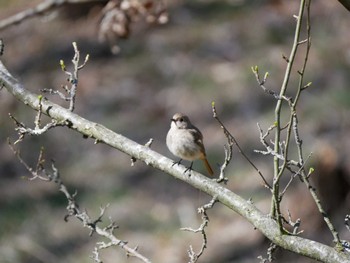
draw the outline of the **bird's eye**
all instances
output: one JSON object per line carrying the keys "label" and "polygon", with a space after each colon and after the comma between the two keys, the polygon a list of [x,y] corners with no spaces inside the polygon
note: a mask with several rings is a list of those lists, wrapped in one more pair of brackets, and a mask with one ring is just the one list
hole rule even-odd
{"label": "bird's eye", "polygon": [[182,122],[185,120],[182,118],[180,118],[179,121]]}

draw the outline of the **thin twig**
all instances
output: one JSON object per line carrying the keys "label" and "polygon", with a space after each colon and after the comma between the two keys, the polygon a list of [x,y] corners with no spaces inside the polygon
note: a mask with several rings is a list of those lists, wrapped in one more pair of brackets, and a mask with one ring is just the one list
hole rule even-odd
{"label": "thin twig", "polygon": [[265,178],[261,172],[256,166],[249,158],[244,152],[233,135],[230,133],[219,118],[215,107],[215,103],[213,101],[212,105],[213,117],[217,120],[224,132],[225,136],[229,139],[229,143],[236,145],[240,154],[248,161],[250,165],[254,168],[261,178],[263,180],[264,184],[265,187],[271,190],[272,188]]}
{"label": "thin twig", "polygon": [[[232,142],[229,141],[228,144],[226,144],[224,145],[224,149],[225,155],[224,162],[220,167],[220,172],[219,176],[216,180],[216,182],[220,183],[223,182],[226,184],[228,182],[228,178],[226,177],[225,176],[225,172],[226,168],[232,159]],[[227,139],[229,140],[229,138]]]}
{"label": "thin twig", "polygon": [[41,122],[42,113],[42,102],[43,98],[40,94],[39,97],[39,108],[36,116],[34,122],[34,129],[28,127],[23,123],[19,122],[10,112],[9,116],[14,122],[17,127],[15,129],[20,137],[13,143],[16,144],[22,141],[26,135],[38,136],[43,134],[54,127],[67,125],[66,122],[59,122],[55,120],[52,119],[51,121],[41,128],[40,126]]}
{"label": "thin twig", "polygon": [[31,175],[30,180],[38,179],[45,181],[51,181],[58,185],[60,190],[65,196],[68,201],[67,209],[68,213],[64,218],[66,222],[70,217],[74,217],[82,222],[83,227],[90,229],[90,235],[95,233],[110,240],[108,243],[100,242],[98,244],[93,251],[94,259],[99,259],[98,252],[100,250],[115,246],[119,246],[126,252],[128,256],[132,256],[137,258],[146,263],[150,263],[151,261],[137,251],[137,247],[133,248],[129,247],[126,242],[119,239],[112,233],[118,226],[114,222],[104,228],[99,227],[98,225],[102,220],[108,205],[100,208],[100,215],[94,220],[88,215],[87,211],[82,211],[75,199],[77,193],[71,194],[61,179],[58,170],[53,161],[51,164],[52,171],[51,173],[44,169],[45,160],[43,156],[43,148],[40,152],[37,164],[35,170],[26,163],[21,156],[19,151],[15,149],[9,141],[9,145],[15,155],[28,171]]}
{"label": "thin twig", "polygon": [[74,55],[72,61],[73,66],[73,70],[72,71],[68,71],[65,64],[63,60],[60,60],[60,66],[63,72],[67,75],[68,75],[68,81],[70,84],[70,88],[66,85],[62,85],[61,88],[65,91],[66,95],[60,91],[52,89],[41,89],[42,92],[45,92],[51,94],[57,95],[62,99],[69,102],[69,110],[73,112],[75,108],[76,92],[77,92],[78,84],[78,72],[85,67],[89,59],[89,54],[87,54],[82,64],[78,64],[80,63],[80,52],[79,50],[76,42],[72,43],[74,50]]}
{"label": "thin twig", "polygon": [[[296,23],[293,46],[289,56],[283,82],[279,93],[280,97],[285,96],[289,82],[294,61],[298,48],[301,29],[303,16],[305,5],[305,0],[300,0],[299,12],[297,16],[295,16],[297,22]],[[286,149],[284,162],[284,166],[280,167],[280,160],[281,160],[278,156],[274,156],[274,163],[273,196],[271,204],[271,210],[270,212],[273,217],[276,218],[281,232],[284,232],[281,215],[280,207],[279,188],[280,178],[284,171],[287,159],[288,149]],[[275,122],[276,130],[275,128],[274,150],[275,154],[280,152],[281,133],[281,120],[282,100],[278,100],[276,104],[275,111]],[[286,139],[286,147],[288,148],[289,143]],[[291,105],[290,101],[288,104]],[[291,123],[288,124],[291,125]]]}
{"label": "thin twig", "polygon": [[[153,138],[150,138],[148,142],[145,143],[145,146],[149,148],[151,148],[151,146],[154,140]],[[135,157],[131,157],[131,166],[134,166],[137,160]]]}
{"label": "thin twig", "polygon": [[288,224],[292,226],[293,228],[293,235],[298,235],[304,232],[303,230],[299,231],[299,228],[301,224],[301,219],[299,218],[294,222],[293,222],[291,214],[289,210],[288,211]]}
{"label": "thin twig", "polygon": [[272,242],[271,242],[267,250],[267,258],[265,258],[262,256],[261,255],[256,258],[260,259],[260,263],[263,263],[270,262],[274,261],[274,257],[273,256],[274,252],[278,249],[278,246]]}
{"label": "thin twig", "polygon": [[[275,125],[271,126],[267,129],[266,133],[264,135],[262,128],[261,128],[259,123],[257,123],[257,124],[259,131],[261,144],[262,143],[266,149],[266,151],[258,150],[254,150],[254,152],[259,153],[263,155],[270,155],[279,158],[280,160],[284,160],[284,158],[283,154],[277,153],[274,151],[266,141],[266,138],[272,130],[276,127]],[[274,144],[273,141],[272,144]]]}
{"label": "thin twig", "polygon": [[34,7],[35,8],[30,8],[26,10],[9,17],[0,21],[0,30],[2,30],[12,25],[14,25],[22,22],[27,19],[31,18],[35,16],[40,16],[45,13],[55,8],[57,8],[65,4],[76,4],[88,2],[98,2],[102,0],[46,0]]}
{"label": "thin twig", "polygon": [[294,172],[293,173],[292,169],[289,167],[286,168],[292,172],[290,179],[284,188],[280,195],[281,200],[283,196],[284,195],[294,179],[295,179],[296,176],[299,176],[301,180],[303,180],[301,175],[301,171],[303,170],[305,166],[307,161],[308,161],[312,154],[311,152],[303,165],[300,165],[298,162],[299,167],[298,171]]}
{"label": "thin twig", "polygon": [[286,97],[285,95],[280,95],[278,94],[274,91],[267,88],[266,88],[265,84],[268,76],[269,75],[267,71],[264,75],[264,77],[262,81],[259,74],[259,71],[258,66],[253,66],[255,67],[251,67],[253,74],[254,74],[259,85],[265,93],[274,97],[275,99],[280,100],[282,99],[288,102],[290,102],[291,99]]}
{"label": "thin twig", "polygon": [[190,227],[181,228],[181,230],[196,233],[200,232],[202,235],[203,240],[202,245],[198,253],[194,252],[193,247],[191,246],[189,247],[188,254],[190,259],[189,263],[194,263],[198,261],[198,260],[204,252],[207,246],[207,236],[205,230],[209,223],[209,218],[207,214],[207,210],[212,208],[217,201],[218,201],[216,196],[214,196],[210,202],[206,204],[199,208],[198,209],[198,213],[201,214],[202,218],[202,224],[200,225],[198,229],[188,228]]}

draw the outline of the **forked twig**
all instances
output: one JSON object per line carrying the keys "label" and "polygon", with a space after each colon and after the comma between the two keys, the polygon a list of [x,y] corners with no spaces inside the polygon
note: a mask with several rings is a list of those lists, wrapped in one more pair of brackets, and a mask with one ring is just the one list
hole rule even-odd
{"label": "forked twig", "polygon": [[87,211],[82,211],[75,199],[77,193],[71,194],[61,179],[59,172],[53,161],[51,164],[51,173],[44,168],[45,162],[43,151],[43,147],[40,151],[36,167],[36,169],[34,169],[24,161],[20,154],[20,152],[14,148],[9,139],[8,141],[9,145],[11,149],[20,162],[27,170],[31,175],[30,180],[38,179],[44,181],[53,182],[58,185],[60,191],[64,194],[68,202],[67,209],[68,213],[64,218],[66,222],[70,217],[74,217],[82,222],[83,227],[90,229],[90,236],[95,233],[109,240],[109,242],[98,242],[93,252],[92,258],[97,262],[102,262],[99,257],[99,250],[111,247],[118,246],[125,250],[126,254],[129,256],[135,257],[146,263],[151,263],[151,261],[137,251],[137,248],[131,248],[126,244],[129,242],[118,239],[113,233],[118,227],[113,221],[106,227],[102,228],[98,226],[105,214],[106,209],[108,205],[100,208],[100,214],[96,219],[92,219],[88,214]]}
{"label": "forked twig", "polygon": [[272,189],[272,188],[265,178],[261,172],[256,166],[249,158],[244,152],[233,135],[230,133],[219,118],[216,109],[215,104],[216,103],[212,102],[212,108],[213,116],[218,122],[228,140],[230,146],[234,144],[237,147],[239,152],[249,163],[256,171],[259,175],[263,181],[264,183],[263,185],[270,190]]}
{"label": "forked twig", "polygon": [[218,201],[216,196],[214,196],[210,202],[206,204],[199,208],[198,209],[198,213],[201,214],[202,219],[202,223],[198,229],[188,228],[190,227],[181,228],[181,230],[195,233],[199,233],[199,231],[202,235],[203,241],[200,249],[199,252],[195,253],[192,246],[189,247],[188,254],[190,259],[189,263],[194,263],[198,261],[198,260],[204,252],[207,246],[207,236],[205,230],[209,223],[209,217],[207,214],[207,210],[212,208],[217,201]]}
{"label": "forked twig", "polygon": [[78,86],[78,72],[85,67],[89,59],[89,54],[87,54],[82,64],[78,64],[80,63],[80,52],[79,50],[76,42],[72,43],[74,50],[74,55],[72,61],[73,67],[73,71],[68,71],[65,64],[63,60],[60,60],[60,65],[63,72],[67,75],[68,75],[68,81],[70,84],[70,88],[66,85],[61,86],[61,88],[68,94],[66,95],[58,90],[48,89],[42,89],[41,91],[56,95],[57,95],[62,99],[66,101],[69,101],[69,109],[70,111],[74,111],[75,105],[76,94]]}

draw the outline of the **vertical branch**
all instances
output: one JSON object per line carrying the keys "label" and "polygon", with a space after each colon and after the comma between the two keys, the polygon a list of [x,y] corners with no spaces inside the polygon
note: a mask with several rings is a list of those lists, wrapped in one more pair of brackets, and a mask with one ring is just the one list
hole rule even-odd
{"label": "vertical branch", "polygon": [[[293,46],[288,60],[287,61],[287,67],[285,73],[284,79],[281,88],[280,93],[280,97],[285,96],[295,57],[299,43],[299,40],[302,22],[302,18],[304,11],[305,4],[305,0],[301,0],[299,10],[298,16],[296,16],[296,20],[297,20],[294,39]],[[283,229],[279,204],[279,182],[280,178],[284,171],[284,169],[280,169],[280,162],[278,157],[274,155],[274,170],[273,191],[273,195],[271,207],[271,215],[277,219],[281,232],[283,232]],[[274,151],[279,154],[280,150],[281,132],[281,117],[282,101],[280,98],[277,102],[275,110],[275,121],[276,131],[275,129]]]}
{"label": "vertical branch", "polygon": [[[304,85],[304,74],[306,66],[308,59],[309,52],[311,47],[311,38],[310,34],[311,30],[310,15],[310,10],[311,0],[306,3],[307,9],[307,39],[305,40],[306,44],[306,52],[304,62],[302,68],[298,71],[299,75],[299,83],[297,92],[295,98],[294,102],[290,105],[291,109],[291,121],[288,127],[288,136],[291,132],[291,129],[293,129],[294,137],[297,148],[298,158],[298,165],[300,168],[300,173],[302,177],[303,181],[309,190],[311,195],[314,200],[317,207],[319,211],[322,215],[324,220],[331,232],[333,236],[334,241],[338,247],[342,247],[339,235],[323,208],[314,188],[310,183],[309,178],[305,170],[305,163],[303,155],[302,142],[299,134],[298,127],[298,117],[296,111],[296,106],[299,100],[302,91],[309,87],[310,87],[311,83]],[[301,44],[305,42],[300,42]]]}
{"label": "vertical branch", "polygon": [[73,70],[71,72],[67,70],[66,66],[63,60],[60,60],[60,65],[61,69],[68,77],[67,81],[71,84],[69,88],[68,85],[62,85],[61,88],[65,91],[63,92],[53,89],[41,89],[42,92],[46,92],[52,94],[57,95],[62,99],[69,102],[69,109],[72,113],[73,112],[75,108],[75,104],[76,96],[78,85],[78,73],[87,63],[89,59],[89,54],[87,54],[83,63],[79,65],[80,61],[80,52],[79,50],[76,42],[72,43],[74,50],[74,55],[72,61],[73,66]]}
{"label": "vertical branch", "polygon": [[70,111],[74,111],[75,103],[76,93],[78,82],[78,65],[80,58],[80,52],[77,47],[76,42],[73,42],[74,52],[75,53],[73,58],[72,61],[74,68],[73,72],[71,73],[69,81],[70,81],[72,85],[70,91],[70,102],[69,109]]}
{"label": "vertical branch", "polygon": [[[278,158],[278,156],[274,154],[274,169],[273,196],[271,208],[271,214],[277,219],[281,231],[285,233],[285,231],[282,225],[282,216],[280,210],[280,204],[283,194],[280,194],[279,187],[279,181],[286,168],[290,169],[288,157],[289,147],[293,130],[295,143],[297,147],[298,160],[295,165],[300,168],[296,174],[300,174],[312,197],[319,211],[322,215],[325,222],[333,235],[333,239],[337,247],[342,248],[340,237],[323,208],[315,190],[310,183],[308,175],[305,170],[305,163],[303,155],[302,142],[298,129],[298,119],[296,107],[301,95],[302,91],[311,86],[311,83],[304,85],[304,74],[306,67],[311,46],[311,39],[310,8],[311,0],[308,1],[301,1],[301,5],[299,15],[297,18],[297,25],[293,48],[289,59],[285,77],[281,90],[280,97],[284,97],[291,71],[292,65],[298,46],[306,43],[306,48],[304,61],[302,67],[298,72],[299,76],[299,81],[297,91],[293,101],[289,100],[290,114],[290,118],[287,126],[284,153],[283,158]],[[281,133],[280,116],[282,105],[282,101],[280,98],[276,106],[275,115],[275,123],[276,127],[274,151],[277,153],[281,152],[280,139]],[[300,31],[300,26],[302,22],[302,15],[305,5],[307,8],[307,22],[306,29],[307,37],[304,41],[299,41]],[[283,160],[283,164],[280,167],[280,160]]]}
{"label": "vertical branch", "polygon": [[72,72],[67,71],[65,64],[63,60],[60,61],[60,65],[63,72],[68,75],[68,80],[71,85],[70,89],[66,86],[63,87],[68,94],[67,98],[66,96],[65,96],[61,93],[57,91],[43,89],[42,91],[57,94],[62,98],[68,101],[69,101],[69,110],[73,112],[75,107],[75,102],[76,94],[78,86],[78,71],[82,69],[85,66],[89,59],[89,55],[86,55],[84,62],[80,65],[79,66],[80,58],[80,52],[75,41],[72,43],[74,50],[74,56],[72,60],[73,67],[74,67]]}
{"label": "vertical branch", "polygon": [[[293,102],[291,101],[289,102],[290,110],[290,118],[287,126],[286,135],[283,163],[280,169],[281,173],[287,168],[291,168],[287,166],[289,161],[288,156],[290,141],[292,133],[292,129],[294,130],[294,134],[297,134],[297,117],[296,107],[298,102],[300,98],[301,92],[312,84],[310,83],[304,86],[304,74],[306,67],[311,46],[311,35],[310,12],[310,8],[311,0],[306,3],[307,9],[307,21],[306,30],[307,36],[305,40],[298,42],[298,45],[306,44],[306,48],[304,60],[302,67],[298,72],[299,74],[299,81],[297,91]],[[297,135],[296,142],[297,145],[300,144],[300,148],[298,150],[299,161],[295,164],[300,170],[292,177],[295,178],[301,171],[305,171],[305,163],[303,158],[302,147],[301,148],[302,141],[298,135]],[[283,193],[279,195],[280,202],[283,195]]]}

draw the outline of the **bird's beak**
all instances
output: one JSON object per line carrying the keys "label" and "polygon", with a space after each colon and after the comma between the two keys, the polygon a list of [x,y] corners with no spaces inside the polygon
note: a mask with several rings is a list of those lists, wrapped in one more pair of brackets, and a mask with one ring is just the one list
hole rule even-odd
{"label": "bird's beak", "polygon": [[172,118],[171,119],[170,118],[171,122],[176,122],[176,120]]}

